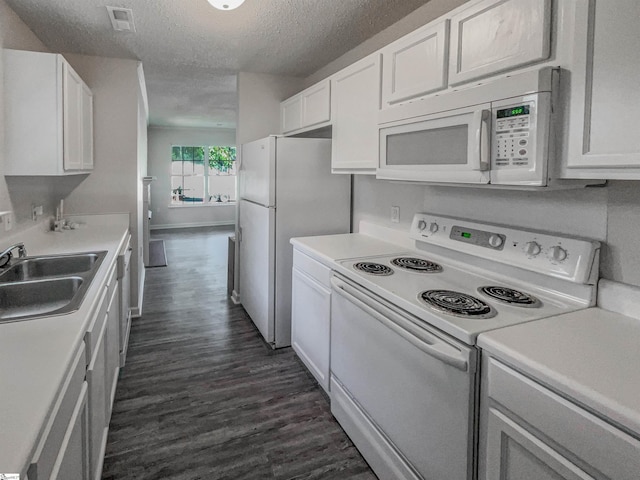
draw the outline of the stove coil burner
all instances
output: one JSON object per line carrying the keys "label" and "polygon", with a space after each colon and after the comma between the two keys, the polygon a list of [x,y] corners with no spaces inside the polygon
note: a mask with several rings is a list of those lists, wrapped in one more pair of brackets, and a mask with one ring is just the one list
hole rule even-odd
{"label": "stove coil burner", "polygon": [[443,269],[440,265],[431,261],[418,258],[408,257],[398,257],[391,260],[392,264],[400,268],[411,271],[421,273],[440,273]]}
{"label": "stove coil burner", "polygon": [[353,265],[354,270],[355,269],[371,275],[382,276],[388,276],[393,274],[394,272],[390,267],[378,263],[370,262],[358,262]]}
{"label": "stove coil burner", "polygon": [[543,303],[535,297],[527,293],[512,289],[508,287],[498,286],[486,286],[478,288],[479,292],[488,296],[500,302],[516,306],[531,308],[539,308]]}
{"label": "stove coil burner", "polygon": [[440,312],[463,318],[476,319],[485,319],[494,317],[497,313],[492,307],[481,300],[477,298],[463,293],[447,290],[427,290],[418,294],[418,299],[423,302],[428,306]]}

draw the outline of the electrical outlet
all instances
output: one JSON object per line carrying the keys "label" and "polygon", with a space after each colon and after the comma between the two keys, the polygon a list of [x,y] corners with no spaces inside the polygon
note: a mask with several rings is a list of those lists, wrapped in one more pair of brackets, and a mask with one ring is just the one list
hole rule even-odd
{"label": "electrical outlet", "polygon": [[399,223],[400,221],[400,207],[398,206],[392,206],[391,209],[391,222],[395,223]]}

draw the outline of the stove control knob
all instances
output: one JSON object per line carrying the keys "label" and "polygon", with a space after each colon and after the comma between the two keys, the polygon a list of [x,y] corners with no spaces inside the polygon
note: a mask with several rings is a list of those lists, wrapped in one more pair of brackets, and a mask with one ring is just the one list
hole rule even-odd
{"label": "stove control knob", "polygon": [[439,225],[435,222],[432,222],[429,226],[429,230],[431,234],[435,234],[439,229]]}
{"label": "stove control knob", "polygon": [[488,240],[489,245],[494,248],[498,248],[502,246],[504,242],[504,238],[499,235],[495,234],[491,235]]}
{"label": "stove control knob", "polygon": [[427,225],[425,221],[420,219],[417,225],[418,230],[421,231],[425,230],[425,229]]}
{"label": "stove control knob", "polygon": [[560,262],[564,261],[567,257],[568,253],[565,249],[559,246],[553,246],[549,251],[549,256],[551,260],[555,261]]}
{"label": "stove control knob", "polygon": [[537,256],[541,251],[541,247],[537,242],[533,241],[529,242],[527,242],[525,246],[525,253],[530,256]]}

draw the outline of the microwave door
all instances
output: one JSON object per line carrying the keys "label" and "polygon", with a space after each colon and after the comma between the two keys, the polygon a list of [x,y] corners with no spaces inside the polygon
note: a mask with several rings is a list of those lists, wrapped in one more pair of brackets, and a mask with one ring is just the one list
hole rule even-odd
{"label": "microwave door", "polygon": [[470,108],[451,111],[397,122],[380,126],[380,164],[375,175],[378,179],[417,181],[436,183],[453,183],[484,184],[489,183],[490,152],[491,106],[487,104]]}

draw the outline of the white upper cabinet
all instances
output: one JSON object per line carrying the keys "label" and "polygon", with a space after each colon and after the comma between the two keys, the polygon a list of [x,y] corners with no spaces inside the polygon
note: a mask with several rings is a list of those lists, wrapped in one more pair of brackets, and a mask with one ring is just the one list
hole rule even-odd
{"label": "white upper cabinet", "polygon": [[382,85],[382,108],[447,88],[448,48],[448,37],[449,21],[445,20],[430,24],[417,30],[382,49],[383,80]]}
{"label": "white upper cabinet", "polygon": [[300,129],[302,126],[302,98],[299,94],[286,100],[281,103],[281,128],[283,133],[288,133]]}
{"label": "white upper cabinet", "polygon": [[640,129],[636,114],[640,111],[640,38],[638,27],[640,15],[640,3],[636,0],[599,0],[591,2],[584,0],[580,12],[579,24],[583,28],[577,30],[569,110],[569,130],[566,178],[640,179]]}
{"label": "white upper cabinet", "polygon": [[378,112],[380,107],[381,71],[380,53],[376,53],[359,61],[337,73],[331,79],[332,99],[332,173],[367,173],[374,174],[378,164]]}
{"label": "white upper cabinet", "polygon": [[7,122],[5,126],[5,175],[51,176],[84,173],[88,173],[93,167],[93,112],[91,91],[61,55],[37,52],[4,50],[4,97]]}
{"label": "white upper cabinet", "polygon": [[551,35],[551,0],[484,0],[451,17],[451,36],[449,74],[449,85],[456,85],[504,71],[510,70],[547,59],[550,55]]}
{"label": "white upper cabinet", "polygon": [[309,127],[331,121],[330,100],[330,81],[327,79],[305,90],[302,94],[302,127]]}
{"label": "white upper cabinet", "polygon": [[282,132],[286,134],[302,130],[313,129],[326,125],[331,120],[330,85],[329,78],[282,102],[281,105],[281,124]]}

